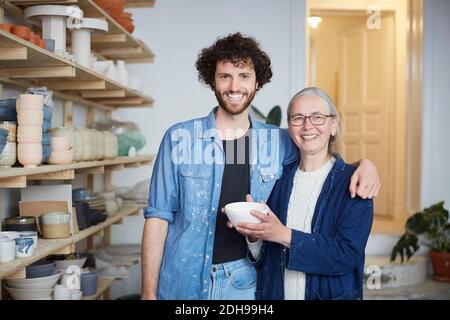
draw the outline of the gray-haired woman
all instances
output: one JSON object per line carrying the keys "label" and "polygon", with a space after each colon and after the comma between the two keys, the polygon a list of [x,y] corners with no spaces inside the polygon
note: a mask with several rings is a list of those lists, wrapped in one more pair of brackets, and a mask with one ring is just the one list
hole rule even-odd
{"label": "gray-haired woman", "polygon": [[317,88],[306,88],[294,96],[289,104],[288,113],[289,132],[292,139],[299,149],[301,158],[298,162],[285,166],[282,177],[278,180],[267,203],[271,210],[268,215],[258,212],[253,213],[263,222],[259,224],[243,223],[239,224],[237,230],[255,241],[262,238],[249,246],[253,256],[259,259],[259,268],[256,297],[260,299],[362,299],[364,256],[366,243],[371,229],[373,218],[373,202],[358,197],[352,198],[348,190],[355,167],[345,163],[335,150],[340,134],[340,119],[332,101],[327,94]]}

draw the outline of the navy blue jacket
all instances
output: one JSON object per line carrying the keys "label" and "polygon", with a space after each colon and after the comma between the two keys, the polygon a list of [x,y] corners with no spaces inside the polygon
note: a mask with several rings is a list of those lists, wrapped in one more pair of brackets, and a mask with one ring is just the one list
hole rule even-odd
{"label": "navy blue jacket", "polygon": [[[358,197],[352,199],[348,190],[352,174],[356,170],[353,166],[346,164],[340,157],[336,157],[336,161],[326,179],[323,186],[316,205],[312,222],[312,233],[308,234],[297,230],[292,230],[291,245],[289,249],[277,243],[264,241],[262,246],[260,258],[257,263],[258,275],[256,299],[275,300],[284,299],[284,274],[285,268],[306,273],[305,300],[328,299],[363,299],[363,275],[366,243],[372,226],[373,218],[373,201],[362,199]],[[283,224],[286,225],[288,203],[291,195],[295,173],[299,165],[298,161],[284,167],[282,176],[276,183],[267,203]]]}

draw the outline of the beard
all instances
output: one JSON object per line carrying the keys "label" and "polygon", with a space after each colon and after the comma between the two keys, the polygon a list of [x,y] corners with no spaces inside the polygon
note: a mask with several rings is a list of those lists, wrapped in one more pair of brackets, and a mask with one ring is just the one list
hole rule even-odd
{"label": "beard", "polygon": [[227,92],[222,93],[217,90],[214,90],[217,99],[220,107],[222,107],[228,114],[232,115],[236,115],[240,114],[247,109],[250,105],[255,96],[256,92],[256,90],[253,91],[249,94],[241,92],[240,91],[236,92],[244,95],[244,99],[246,97],[248,98],[241,103],[241,104],[236,107],[232,106],[231,102],[226,102],[223,97]]}

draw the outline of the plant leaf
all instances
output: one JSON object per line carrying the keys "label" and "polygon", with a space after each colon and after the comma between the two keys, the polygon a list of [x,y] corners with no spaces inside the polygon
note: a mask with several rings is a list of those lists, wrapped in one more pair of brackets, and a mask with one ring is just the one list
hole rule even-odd
{"label": "plant leaf", "polygon": [[267,117],[266,123],[274,125],[278,127],[281,125],[281,121],[282,113],[280,106],[277,105],[270,111]]}

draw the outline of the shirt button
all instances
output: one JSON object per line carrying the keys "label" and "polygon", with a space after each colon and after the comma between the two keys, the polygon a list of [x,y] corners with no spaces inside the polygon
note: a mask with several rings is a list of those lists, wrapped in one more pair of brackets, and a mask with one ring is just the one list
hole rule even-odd
{"label": "shirt button", "polygon": [[214,266],[212,269],[212,272],[216,272],[216,268]]}

